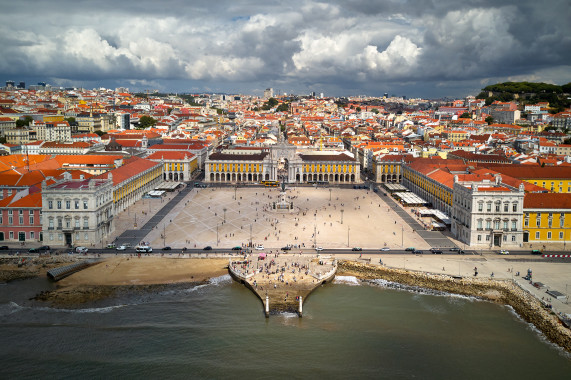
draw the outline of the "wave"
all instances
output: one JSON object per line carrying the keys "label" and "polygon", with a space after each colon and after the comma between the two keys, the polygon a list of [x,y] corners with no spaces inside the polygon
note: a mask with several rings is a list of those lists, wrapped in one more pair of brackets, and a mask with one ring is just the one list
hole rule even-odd
{"label": "wave", "polygon": [[372,280],[366,280],[367,283],[377,286],[390,289],[410,292],[418,294],[447,297],[454,299],[460,299],[469,301],[473,301],[480,300],[476,297],[463,295],[447,292],[430,289],[416,286],[406,285],[395,282],[388,281],[383,279],[374,279]]}
{"label": "wave", "polygon": [[515,310],[512,306],[508,305],[502,305],[507,308],[509,313],[513,315],[516,319],[526,325],[527,328],[535,334],[536,334],[541,341],[557,351],[559,354],[568,359],[571,359],[571,352],[567,352],[564,348],[550,341],[533,323],[525,321]]}
{"label": "wave", "polygon": [[232,282],[232,279],[230,275],[228,274],[226,274],[224,275],[212,278],[209,281],[210,284],[215,285],[220,285],[230,283]]}
{"label": "wave", "polygon": [[356,286],[360,286],[361,282],[354,276],[335,276],[333,283],[336,284],[342,284]]}
{"label": "wave", "polygon": [[[0,310],[0,316],[8,315],[25,310],[44,311],[48,312],[63,313],[75,313],[79,314],[88,313],[108,313],[116,309],[135,305],[133,304],[124,304],[112,306],[94,308],[78,309],[68,309],[45,307],[39,307],[23,306],[19,305],[15,302],[12,301],[7,304],[1,306]],[[3,312],[5,308],[7,312]]]}

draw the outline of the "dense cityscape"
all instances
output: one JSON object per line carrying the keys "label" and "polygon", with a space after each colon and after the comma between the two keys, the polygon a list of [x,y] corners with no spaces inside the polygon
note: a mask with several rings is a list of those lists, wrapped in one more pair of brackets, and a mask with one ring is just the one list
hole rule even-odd
{"label": "dense cityscape", "polygon": [[[199,178],[205,185],[274,186],[278,184],[324,186],[377,186],[407,207],[420,208],[423,215],[433,217],[429,229],[448,230],[463,245],[479,249],[521,248],[524,244],[543,250],[547,245],[560,251],[571,238],[571,159],[569,87],[532,83],[506,83],[485,87],[480,94],[462,99],[409,99],[395,96],[330,98],[320,94],[299,95],[276,93],[269,87],[261,97],[237,94],[162,94],[155,90],[132,94],[128,88],[104,89],[60,88],[44,83],[29,86],[9,80],[0,93],[1,166],[0,241],[11,244],[90,247],[107,240],[116,227],[112,218],[151,192],[172,191],[177,184]],[[73,187],[73,193],[64,191],[67,185]]]}

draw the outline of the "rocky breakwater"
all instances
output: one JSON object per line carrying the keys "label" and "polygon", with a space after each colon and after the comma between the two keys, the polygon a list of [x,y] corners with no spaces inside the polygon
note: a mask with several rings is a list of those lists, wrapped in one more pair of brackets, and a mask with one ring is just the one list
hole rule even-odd
{"label": "rocky breakwater", "polygon": [[262,301],[266,315],[283,312],[296,312],[302,314],[300,307],[310,294],[317,287],[333,279],[337,269],[337,261],[331,257],[311,256],[284,254],[261,255],[250,255],[237,259],[230,259],[228,268],[231,275],[235,280],[243,284],[254,292]]}
{"label": "rocky breakwater", "polygon": [[552,311],[544,307],[538,299],[511,281],[501,281],[482,278],[454,277],[446,275],[433,274],[359,263],[348,261],[340,261],[338,273],[345,275],[351,275],[364,280],[373,279],[380,279],[405,285],[470,296],[511,306],[524,320],[534,325],[552,342],[571,352],[571,332]]}
{"label": "rocky breakwater", "polygon": [[45,275],[48,270],[61,266],[68,265],[80,261],[81,259],[74,256],[62,255],[53,255],[51,256],[15,256],[3,258],[0,258],[0,282],[6,282],[21,279],[33,278],[41,275]]}

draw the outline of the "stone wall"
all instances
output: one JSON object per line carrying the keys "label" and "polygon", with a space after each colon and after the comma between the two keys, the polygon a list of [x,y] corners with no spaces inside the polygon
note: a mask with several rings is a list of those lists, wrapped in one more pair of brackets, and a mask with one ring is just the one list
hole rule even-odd
{"label": "stone wall", "polygon": [[475,297],[511,306],[524,320],[534,325],[552,342],[571,352],[571,332],[551,310],[544,308],[539,300],[513,282],[468,277],[458,278],[445,275],[433,274],[359,263],[350,261],[340,261],[338,274],[351,275],[363,279],[381,279],[402,284]]}

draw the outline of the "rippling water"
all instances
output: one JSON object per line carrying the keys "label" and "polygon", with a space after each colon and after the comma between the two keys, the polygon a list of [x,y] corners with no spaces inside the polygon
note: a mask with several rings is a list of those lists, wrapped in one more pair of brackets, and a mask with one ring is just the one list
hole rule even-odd
{"label": "rippling water", "polygon": [[120,298],[77,310],[58,310],[27,301],[38,290],[49,286],[43,279],[14,282],[0,287],[0,355],[2,362],[0,372],[3,378],[43,377],[72,378],[310,378],[364,378],[481,379],[485,377],[511,379],[566,378],[571,372],[571,357],[546,341],[537,331],[518,318],[509,308],[465,297],[437,294],[410,289],[402,290],[381,280],[364,286],[351,277],[342,278],[315,291],[304,304],[304,317],[300,319],[295,314],[283,314],[264,319],[261,302],[247,289],[224,276],[207,285]]}

